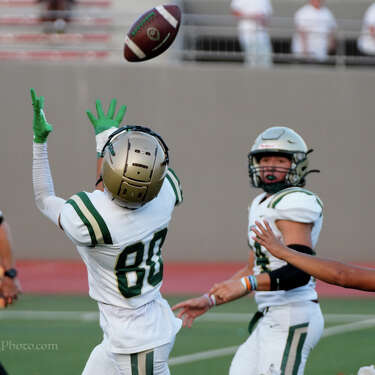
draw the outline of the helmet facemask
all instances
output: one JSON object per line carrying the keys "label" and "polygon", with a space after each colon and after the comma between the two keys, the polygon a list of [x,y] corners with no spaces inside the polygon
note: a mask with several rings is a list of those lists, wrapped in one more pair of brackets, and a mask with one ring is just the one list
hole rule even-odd
{"label": "helmet facemask", "polygon": [[[257,137],[248,156],[248,170],[250,179],[253,186],[257,188],[261,188],[268,193],[272,194],[289,187],[302,187],[306,185],[305,177],[310,173],[320,171],[316,170],[308,171],[308,154],[314,150],[308,150],[306,145],[301,136],[291,129],[286,127],[272,127],[267,129]],[[270,167],[261,167],[259,161],[261,157],[268,155],[287,157],[291,162],[290,168],[287,169],[278,167],[271,167],[274,171],[287,172],[283,181],[271,182],[267,183],[262,180],[262,176],[265,169]]]}

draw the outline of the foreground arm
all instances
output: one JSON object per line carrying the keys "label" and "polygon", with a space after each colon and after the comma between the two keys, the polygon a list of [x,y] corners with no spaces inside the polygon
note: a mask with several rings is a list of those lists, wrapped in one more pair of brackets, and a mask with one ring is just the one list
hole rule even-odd
{"label": "foreground arm", "polygon": [[1,215],[0,232],[0,267],[2,270],[1,274],[0,287],[0,294],[3,298],[3,301],[0,301],[0,307],[3,307],[7,305],[12,303],[14,299],[17,299],[18,294],[22,291],[18,280],[15,275],[9,275],[13,277],[8,277],[6,271],[11,270],[14,272],[14,260],[12,255],[11,246],[10,229],[6,222],[3,221],[3,217]]}
{"label": "foreground arm", "polygon": [[307,273],[325,282],[341,286],[347,288],[351,288],[368,291],[375,291],[375,269],[366,268],[357,266],[349,265],[341,262],[319,258],[309,255],[297,252],[285,246],[275,237],[269,224],[265,221],[264,226],[258,222],[257,229],[252,229],[256,236],[258,242],[268,249],[273,255],[284,260]]}

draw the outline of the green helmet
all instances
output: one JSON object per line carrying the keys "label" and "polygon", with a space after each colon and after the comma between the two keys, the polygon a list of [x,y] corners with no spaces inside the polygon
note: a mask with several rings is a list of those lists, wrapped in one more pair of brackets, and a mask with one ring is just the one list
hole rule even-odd
{"label": "green helmet", "polygon": [[[314,150],[308,150],[306,143],[302,137],[293,130],[286,127],[272,127],[267,129],[258,136],[255,141],[248,156],[248,161],[249,175],[252,185],[255,187],[264,189],[267,193],[274,193],[288,187],[295,186],[303,187],[306,183],[305,178],[307,174],[320,171],[316,170],[307,171],[308,163],[308,154]],[[269,183],[264,183],[261,178],[261,168],[259,164],[260,157],[269,154],[275,154],[288,157],[291,161],[291,166],[283,182]]]}
{"label": "green helmet", "polygon": [[166,175],[169,161],[168,148],[163,140],[158,134],[147,128],[139,126],[125,126],[112,133],[102,151],[103,160],[101,176],[106,190],[111,194],[113,199],[120,205],[127,208],[134,209],[139,208],[156,197],[161,189],[164,179]]}

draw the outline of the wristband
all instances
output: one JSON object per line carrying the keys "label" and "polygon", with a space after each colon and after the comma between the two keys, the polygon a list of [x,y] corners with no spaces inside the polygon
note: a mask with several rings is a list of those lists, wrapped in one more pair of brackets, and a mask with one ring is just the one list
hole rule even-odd
{"label": "wristband", "polygon": [[115,131],[118,129],[116,127],[112,127],[96,135],[96,149],[98,157],[100,157],[101,154],[104,146],[105,146],[109,136],[110,135]]}
{"label": "wristband", "polygon": [[251,275],[241,278],[241,281],[244,286],[245,287],[247,291],[257,290],[258,285],[257,284],[257,280],[255,276],[254,275]]}
{"label": "wristband", "polygon": [[208,300],[209,304],[210,309],[211,308],[216,305],[216,300],[215,295],[211,294],[210,296],[207,292],[206,294],[202,295]]}

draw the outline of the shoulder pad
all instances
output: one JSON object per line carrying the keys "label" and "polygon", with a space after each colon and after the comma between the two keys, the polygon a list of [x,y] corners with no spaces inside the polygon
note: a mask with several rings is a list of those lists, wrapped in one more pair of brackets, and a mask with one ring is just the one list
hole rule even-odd
{"label": "shoulder pad", "polygon": [[166,176],[166,178],[170,184],[174,192],[176,199],[175,205],[179,205],[183,200],[183,195],[180,181],[175,172],[170,168],[169,167]]}
{"label": "shoulder pad", "polygon": [[107,226],[103,218],[100,213],[99,213],[90,199],[88,193],[84,192],[80,192],[70,198],[66,203],[72,207],[87,230],[90,236],[91,240],[91,245],[94,246],[97,244],[113,244],[112,240],[111,235]]}

